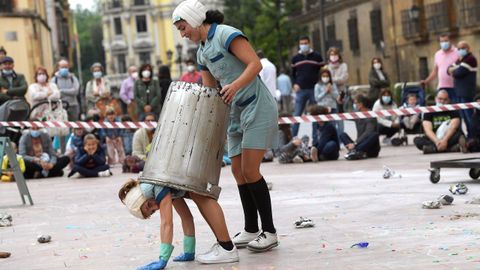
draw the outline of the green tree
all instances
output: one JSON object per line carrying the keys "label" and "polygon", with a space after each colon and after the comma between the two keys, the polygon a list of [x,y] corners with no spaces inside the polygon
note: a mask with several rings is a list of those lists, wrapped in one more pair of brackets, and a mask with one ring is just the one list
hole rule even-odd
{"label": "green tree", "polygon": [[255,49],[262,49],[267,57],[279,67],[286,68],[290,49],[296,44],[298,36],[306,29],[288,20],[290,15],[298,13],[302,7],[301,1],[295,0],[224,0],[225,10],[225,22],[228,24],[238,28],[246,34]]}

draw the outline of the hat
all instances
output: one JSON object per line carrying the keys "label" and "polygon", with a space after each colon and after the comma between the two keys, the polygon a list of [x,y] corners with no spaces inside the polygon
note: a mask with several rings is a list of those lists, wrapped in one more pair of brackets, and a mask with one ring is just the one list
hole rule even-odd
{"label": "hat", "polygon": [[131,188],[122,201],[127,207],[130,213],[134,216],[140,219],[145,219],[141,211],[141,207],[146,200],[147,200],[143,194],[141,190],[140,185],[137,184],[135,187]]}
{"label": "hat", "polygon": [[179,4],[175,9],[172,15],[172,19],[173,23],[175,23],[181,20],[184,20],[194,28],[200,27],[206,18],[207,9],[202,3],[197,0],[186,0]]}
{"label": "hat", "polygon": [[8,63],[6,62],[14,63],[14,62],[13,58],[9,56],[5,56],[5,58],[4,56],[0,63],[1,64]]}

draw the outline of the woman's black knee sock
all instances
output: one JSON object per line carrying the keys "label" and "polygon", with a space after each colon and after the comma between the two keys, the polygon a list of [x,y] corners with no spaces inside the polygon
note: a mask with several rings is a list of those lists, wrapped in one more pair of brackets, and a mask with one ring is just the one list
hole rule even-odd
{"label": "woman's black knee sock", "polygon": [[258,227],[258,221],[257,208],[253,197],[247,183],[243,185],[239,185],[238,188],[243,209],[244,213],[245,225],[244,229],[248,232],[253,233],[258,232],[259,228]]}
{"label": "woman's black knee sock", "polygon": [[263,176],[260,180],[254,183],[247,183],[248,187],[251,193],[257,208],[262,222],[262,230],[272,233],[276,233],[276,231],[273,222],[272,213],[271,200],[267,184]]}

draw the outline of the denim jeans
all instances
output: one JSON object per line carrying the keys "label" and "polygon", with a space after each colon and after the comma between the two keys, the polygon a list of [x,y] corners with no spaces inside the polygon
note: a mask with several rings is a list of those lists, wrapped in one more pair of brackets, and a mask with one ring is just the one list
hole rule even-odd
{"label": "denim jeans", "polygon": [[[296,93],[295,104],[294,112],[294,116],[301,116],[305,110],[305,108],[307,104],[311,105],[316,103],[314,95],[314,90],[312,89],[301,89]],[[293,124],[292,127],[292,132],[293,136],[298,136],[299,124]],[[317,128],[316,123],[312,123],[312,138],[316,138],[317,132]]]}
{"label": "denim jeans", "polygon": [[[464,110],[460,110],[461,117],[465,123],[467,130],[467,135],[469,139],[471,139],[473,134],[472,131],[472,125],[473,109],[468,109]],[[473,102],[473,98],[463,97],[457,97],[458,104],[459,103],[466,103]]]}
{"label": "denim jeans", "polygon": [[[380,151],[379,135],[375,132],[373,132],[367,136],[361,141],[360,141],[355,145],[355,149],[356,151],[365,152],[367,155],[367,157],[377,157]],[[340,134],[340,139],[344,145],[346,145],[354,142],[349,136],[348,134],[344,133]]]}

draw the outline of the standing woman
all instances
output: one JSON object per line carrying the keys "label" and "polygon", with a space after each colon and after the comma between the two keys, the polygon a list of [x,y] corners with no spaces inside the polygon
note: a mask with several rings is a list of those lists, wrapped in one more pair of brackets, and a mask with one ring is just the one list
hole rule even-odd
{"label": "standing woman", "polygon": [[87,115],[101,114],[100,109],[97,105],[98,101],[103,98],[109,98],[111,93],[109,81],[104,78],[103,70],[104,72],[103,66],[99,63],[95,63],[91,66],[91,70],[93,78],[87,83],[86,88],[87,110]]}
{"label": "standing woman", "polygon": [[370,89],[368,93],[368,99],[370,100],[370,104],[374,104],[380,96],[380,93],[383,88],[390,88],[390,81],[388,76],[385,72],[383,68],[383,64],[381,59],[377,57],[374,57],[371,62],[371,69],[369,73],[369,79]]}
{"label": "standing woman", "polygon": [[[35,72],[34,78],[35,82],[29,86],[28,91],[29,99],[31,102],[30,104],[32,108],[36,105],[42,102],[49,101],[56,101],[60,99],[60,92],[55,83],[48,82],[49,77],[46,69],[42,67],[38,67]],[[37,107],[32,111],[30,115],[30,119],[37,120],[43,116],[45,111],[49,108],[49,104],[44,104]]]}
{"label": "standing woman", "polygon": [[153,67],[149,64],[145,64],[140,67],[139,74],[139,79],[135,82],[134,87],[134,96],[137,106],[137,111],[139,119],[142,121],[147,113],[153,113],[157,118],[161,110],[161,92],[158,80],[153,77]]}
{"label": "standing woman", "polygon": [[[342,56],[339,49],[335,47],[331,47],[327,52],[328,58],[328,68],[331,74],[333,83],[336,85],[340,96],[337,97],[338,111],[339,113],[343,113],[344,109],[344,103],[345,97],[347,93],[347,84],[349,76],[348,71],[348,66],[343,60]],[[338,134],[342,134],[344,130],[344,125],[343,121],[338,121],[337,124]]]}
{"label": "standing woman", "polygon": [[[278,245],[276,230],[273,223],[271,201],[267,184],[260,171],[260,166],[266,149],[276,148],[278,141],[277,131],[278,127],[277,121],[278,115],[276,102],[258,75],[262,68],[260,61],[255,52],[242,32],[232,27],[222,24],[224,16],[220,11],[208,11],[198,0],[188,0],[181,3],[174,11],[172,17],[174,25],[180,32],[182,37],[186,37],[196,43],[200,43],[197,55],[197,59],[202,75],[203,84],[216,89],[218,80],[222,88],[220,92],[224,101],[231,106],[227,133],[228,137],[228,154],[232,161],[232,172],[237,182],[245,218],[245,226],[243,230],[234,236],[233,241],[237,247],[247,247],[250,251],[261,252],[269,250]],[[257,211],[260,216],[263,230],[258,230]]]}

